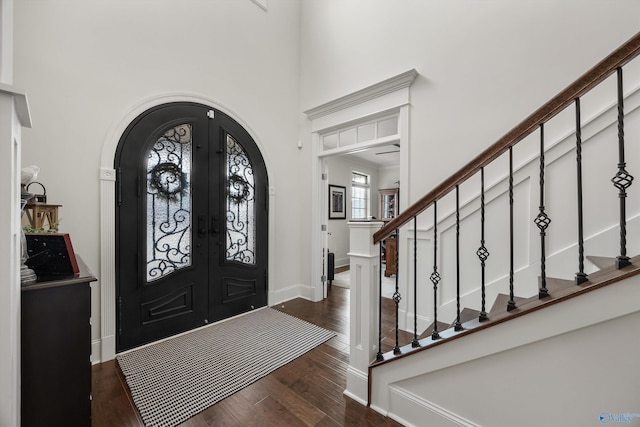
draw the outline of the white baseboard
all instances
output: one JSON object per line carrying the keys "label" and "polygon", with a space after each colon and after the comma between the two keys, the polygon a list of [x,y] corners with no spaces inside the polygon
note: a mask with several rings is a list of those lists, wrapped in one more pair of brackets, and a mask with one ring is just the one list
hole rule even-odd
{"label": "white baseboard", "polygon": [[115,334],[110,336],[102,337],[100,348],[100,352],[101,356],[101,363],[115,358],[116,340]]}
{"label": "white baseboard", "polygon": [[91,342],[91,354],[90,358],[92,365],[102,363],[111,360],[115,359],[115,336],[109,336],[98,339],[93,339]]}
{"label": "white baseboard", "polygon": [[350,265],[350,259],[349,257],[345,257],[345,258],[336,259],[335,262],[335,266],[333,267],[338,268],[349,267]]}
{"label": "white baseboard", "polygon": [[347,396],[366,406],[368,399],[368,374],[357,369],[351,366],[349,366],[346,373],[347,379],[347,387],[344,393]]}
{"label": "white baseboard", "polygon": [[269,300],[269,306],[274,306],[290,300],[296,298],[301,297],[309,300],[313,300],[312,296],[313,294],[313,288],[309,286],[300,284],[298,285],[293,285],[286,288],[274,290],[269,292],[268,302]]}
{"label": "white baseboard", "polygon": [[97,364],[101,363],[102,359],[101,354],[101,341],[102,340],[98,339],[96,340],[92,340],[91,345],[91,363],[93,364]]}
{"label": "white baseboard", "polygon": [[368,405],[366,400],[362,400],[359,396],[352,394],[349,390],[345,389],[343,393],[346,396],[354,400],[364,406]]}
{"label": "white baseboard", "polygon": [[381,407],[372,403],[369,407],[384,416],[390,418],[406,427],[418,427],[426,425],[431,425],[441,427],[482,427],[460,416],[418,396],[396,387],[390,386],[390,410],[388,411]]}
{"label": "white baseboard", "polygon": [[372,402],[369,406],[369,407],[377,412],[382,415],[386,417],[389,415],[388,411],[387,411],[383,408],[378,406],[373,403]]}
{"label": "white baseboard", "polygon": [[[390,392],[391,408],[387,416],[406,426],[433,425],[444,427],[480,427],[479,425],[436,404],[407,391],[390,385]],[[403,416],[397,415],[402,413]]]}

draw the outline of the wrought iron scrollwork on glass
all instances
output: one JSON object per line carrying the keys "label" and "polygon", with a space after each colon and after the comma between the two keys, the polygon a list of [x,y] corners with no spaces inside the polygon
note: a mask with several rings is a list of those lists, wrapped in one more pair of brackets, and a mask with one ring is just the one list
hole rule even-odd
{"label": "wrought iron scrollwork on glass", "polygon": [[147,282],[151,282],[168,275],[177,270],[191,265],[191,175],[192,150],[191,125],[183,124],[171,128],[158,138],[148,152],[146,169],[147,209]]}
{"label": "wrought iron scrollwork on glass", "polygon": [[241,145],[231,136],[227,134],[226,149],[226,186],[227,190],[226,205],[226,260],[245,264],[254,265],[256,245],[255,234],[255,218],[256,214],[255,197],[255,183],[254,170],[248,155]]}
{"label": "wrought iron scrollwork on glass", "polygon": [[165,162],[156,165],[150,172],[149,183],[150,187],[154,189],[160,197],[172,198],[181,193],[186,184],[186,178],[179,165],[169,162]]}

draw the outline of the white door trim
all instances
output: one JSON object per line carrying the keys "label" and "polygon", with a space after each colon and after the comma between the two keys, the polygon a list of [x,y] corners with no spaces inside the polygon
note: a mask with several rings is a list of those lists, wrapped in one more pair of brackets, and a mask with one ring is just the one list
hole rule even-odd
{"label": "white door trim", "polygon": [[[325,156],[322,151],[321,134],[330,129],[366,121],[383,113],[394,113],[398,115],[398,130],[400,145],[400,186],[402,194],[409,194],[409,164],[410,148],[409,143],[410,87],[419,74],[415,68],[329,102],[304,111],[311,123],[312,161],[312,179],[311,198],[312,202],[311,275],[310,282],[312,290],[309,296],[312,301],[320,301],[324,296],[321,278],[323,269],[322,259],[324,232],[321,225],[326,224],[326,198],[323,192],[326,188],[326,183],[322,181],[322,161]],[[400,197],[400,210],[406,209],[408,197]]]}
{"label": "white door trim", "polygon": [[[268,173],[272,170],[268,155],[256,134],[238,115],[228,108],[200,95],[188,93],[169,93],[152,96],[140,102],[126,111],[109,130],[103,144],[99,173],[100,187],[100,269],[99,277],[100,291],[100,333],[99,354],[94,348],[93,355],[93,362],[113,360],[115,356],[116,342],[116,294],[115,271],[115,218],[116,172],[114,168],[114,161],[117,147],[121,137],[133,120],[144,112],[158,105],[175,102],[193,102],[209,106],[223,112],[231,117],[247,130],[256,143],[263,156]],[[275,253],[274,239],[275,231],[274,208],[275,204],[272,200],[269,204],[269,254]],[[275,268],[274,257],[270,255],[268,268],[269,274],[269,284],[273,285]],[[270,198],[275,197],[275,183],[272,176],[269,176],[269,188]],[[269,291],[269,305],[273,304],[272,297],[273,293]]]}

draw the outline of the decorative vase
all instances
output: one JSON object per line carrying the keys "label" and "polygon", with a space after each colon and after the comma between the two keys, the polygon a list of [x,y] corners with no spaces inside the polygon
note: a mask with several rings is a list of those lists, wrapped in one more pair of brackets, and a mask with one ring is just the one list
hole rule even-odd
{"label": "decorative vase", "polygon": [[[27,266],[26,263],[28,256],[26,237],[25,236],[24,231],[21,226],[21,258],[20,273],[21,285],[26,285],[34,283],[37,281],[37,277],[34,271]],[[29,200],[34,196],[33,194],[26,192],[23,185],[21,193],[21,218],[24,213],[24,208]]]}

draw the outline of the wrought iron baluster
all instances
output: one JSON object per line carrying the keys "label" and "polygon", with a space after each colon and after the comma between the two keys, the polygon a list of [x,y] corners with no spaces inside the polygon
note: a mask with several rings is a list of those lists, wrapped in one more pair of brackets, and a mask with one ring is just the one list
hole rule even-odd
{"label": "wrought iron baluster", "polygon": [[549,295],[546,285],[546,255],[545,244],[546,230],[551,222],[551,220],[545,212],[544,193],[545,164],[544,141],[544,124],[540,124],[540,139],[539,186],[540,190],[539,201],[539,212],[534,221],[540,231],[541,247],[541,279],[539,291],[539,298],[543,298]]}
{"label": "wrought iron baluster", "polygon": [[510,259],[509,282],[509,294],[510,298],[507,305],[507,311],[511,311],[517,307],[515,302],[514,289],[514,209],[513,186],[513,147],[509,147],[509,207],[510,217],[509,224],[510,246]]}
{"label": "wrought iron baluster", "polygon": [[417,327],[417,265],[417,218],[418,217],[414,216],[414,337],[412,341],[412,348],[420,347],[420,344],[418,340]]}
{"label": "wrought iron baluster", "polygon": [[575,279],[575,284],[578,285],[587,281],[588,277],[584,270],[584,244],[583,221],[583,202],[582,179],[582,153],[581,130],[580,103],[580,98],[575,98],[576,122],[576,151],[577,173],[577,192],[578,214],[578,264],[579,270],[576,274]]}
{"label": "wrought iron baluster", "polygon": [[623,79],[622,68],[617,68],[617,86],[618,108],[618,146],[619,156],[618,171],[611,181],[619,191],[620,238],[620,254],[616,259],[616,268],[621,269],[631,264],[630,259],[627,255],[626,240],[626,199],[627,195],[626,190],[632,184],[633,178],[626,170],[625,153],[624,126],[624,110]]}
{"label": "wrought iron baluster", "polygon": [[[379,289],[378,308],[379,312],[378,315],[378,327],[379,331],[378,342],[378,351],[376,357],[376,361],[383,361],[384,357],[382,351],[382,289],[382,267],[379,262]],[[382,260],[383,253],[382,246],[382,241],[379,244],[379,260]]]}
{"label": "wrought iron baluster", "polygon": [[397,228],[395,231],[396,248],[395,251],[395,263],[396,267],[395,280],[395,291],[393,295],[393,299],[395,303],[395,345],[392,352],[396,355],[400,354],[401,352],[399,345],[399,304],[401,300],[401,296],[399,292],[399,274],[398,270],[399,252],[399,231]]}
{"label": "wrought iron baluster", "polygon": [[485,246],[485,199],[484,176],[484,167],[480,168],[481,176],[481,195],[480,199],[481,205],[481,237],[480,246],[476,253],[480,260],[481,264],[481,311],[479,314],[479,321],[483,321],[488,320],[488,315],[486,311],[486,305],[485,272],[486,261],[490,254]]}
{"label": "wrought iron baluster", "polygon": [[461,320],[460,287],[460,253],[459,249],[460,225],[459,198],[459,186],[456,185],[456,300],[457,314],[455,323],[454,328],[455,331],[460,331],[464,329],[461,324]]}
{"label": "wrought iron baluster", "polygon": [[433,271],[431,275],[430,274],[430,279],[433,284],[434,308],[434,315],[433,328],[431,336],[432,340],[441,339],[438,331],[437,310],[437,292],[438,284],[441,279],[437,266],[437,201],[434,201],[433,208],[434,206],[434,254]]}

